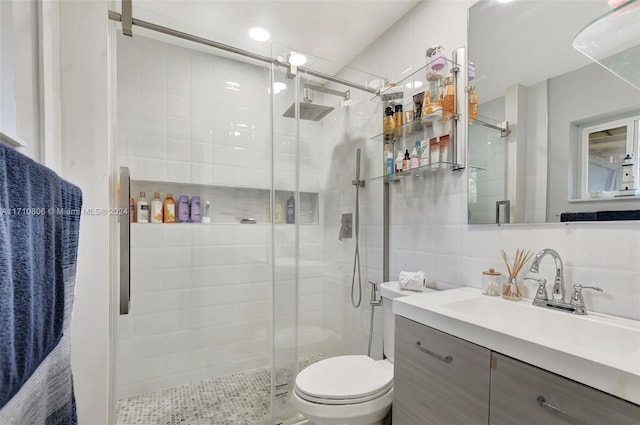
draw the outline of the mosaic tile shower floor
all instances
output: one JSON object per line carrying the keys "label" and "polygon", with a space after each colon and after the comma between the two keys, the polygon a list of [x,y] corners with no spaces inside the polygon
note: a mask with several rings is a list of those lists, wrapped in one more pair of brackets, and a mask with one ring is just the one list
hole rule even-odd
{"label": "mosaic tile shower floor", "polygon": [[[260,368],[223,376],[204,381],[182,385],[124,399],[118,401],[116,425],[256,425],[268,424],[271,416],[270,402],[271,368]],[[300,370],[324,358],[324,355],[314,355],[300,360]]]}

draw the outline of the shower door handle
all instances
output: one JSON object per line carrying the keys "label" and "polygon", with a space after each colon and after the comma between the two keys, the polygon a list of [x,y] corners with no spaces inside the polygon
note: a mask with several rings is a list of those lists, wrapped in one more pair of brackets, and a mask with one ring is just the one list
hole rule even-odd
{"label": "shower door handle", "polygon": [[119,215],[119,239],[120,253],[119,294],[119,309],[120,315],[128,315],[130,308],[130,222],[131,220],[130,213],[130,175],[128,167],[120,167],[119,184],[120,182],[120,197],[119,202],[121,210],[125,208],[129,211],[128,215]]}

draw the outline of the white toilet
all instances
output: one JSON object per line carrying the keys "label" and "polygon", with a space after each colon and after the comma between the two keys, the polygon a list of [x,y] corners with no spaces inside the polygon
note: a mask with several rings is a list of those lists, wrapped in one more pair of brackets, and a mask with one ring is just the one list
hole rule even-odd
{"label": "white toilet", "polygon": [[380,293],[383,300],[383,346],[386,359],[377,361],[365,355],[351,355],[329,358],[318,362],[306,368],[297,375],[292,396],[292,405],[303,415],[315,425],[375,425],[382,424],[391,407],[393,396],[394,317],[392,311],[392,299],[417,293],[400,289],[398,282],[385,282],[380,285]]}

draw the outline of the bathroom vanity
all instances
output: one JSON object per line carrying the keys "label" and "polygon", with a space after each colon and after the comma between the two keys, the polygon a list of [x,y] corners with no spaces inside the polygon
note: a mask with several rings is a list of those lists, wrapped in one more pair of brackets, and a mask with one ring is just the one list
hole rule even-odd
{"label": "bathroom vanity", "polygon": [[407,297],[394,304],[396,323],[393,420],[395,425],[412,424],[599,424],[640,424],[640,328],[636,321],[595,314],[581,317],[531,306],[528,302],[512,302],[495,297],[482,296],[479,290],[472,287]]}

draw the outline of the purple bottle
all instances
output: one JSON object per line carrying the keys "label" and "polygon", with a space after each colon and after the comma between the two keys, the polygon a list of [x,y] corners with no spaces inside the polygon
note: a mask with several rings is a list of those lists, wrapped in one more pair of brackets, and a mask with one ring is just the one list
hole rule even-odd
{"label": "purple bottle", "polygon": [[194,222],[200,222],[202,217],[201,210],[201,201],[199,196],[192,196],[191,201],[191,221]]}
{"label": "purple bottle", "polygon": [[182,194],[179,198],[178,203],[178,212],[177,216],[179,222],[187,222],[189,219],[189,200],[187,196]]}

